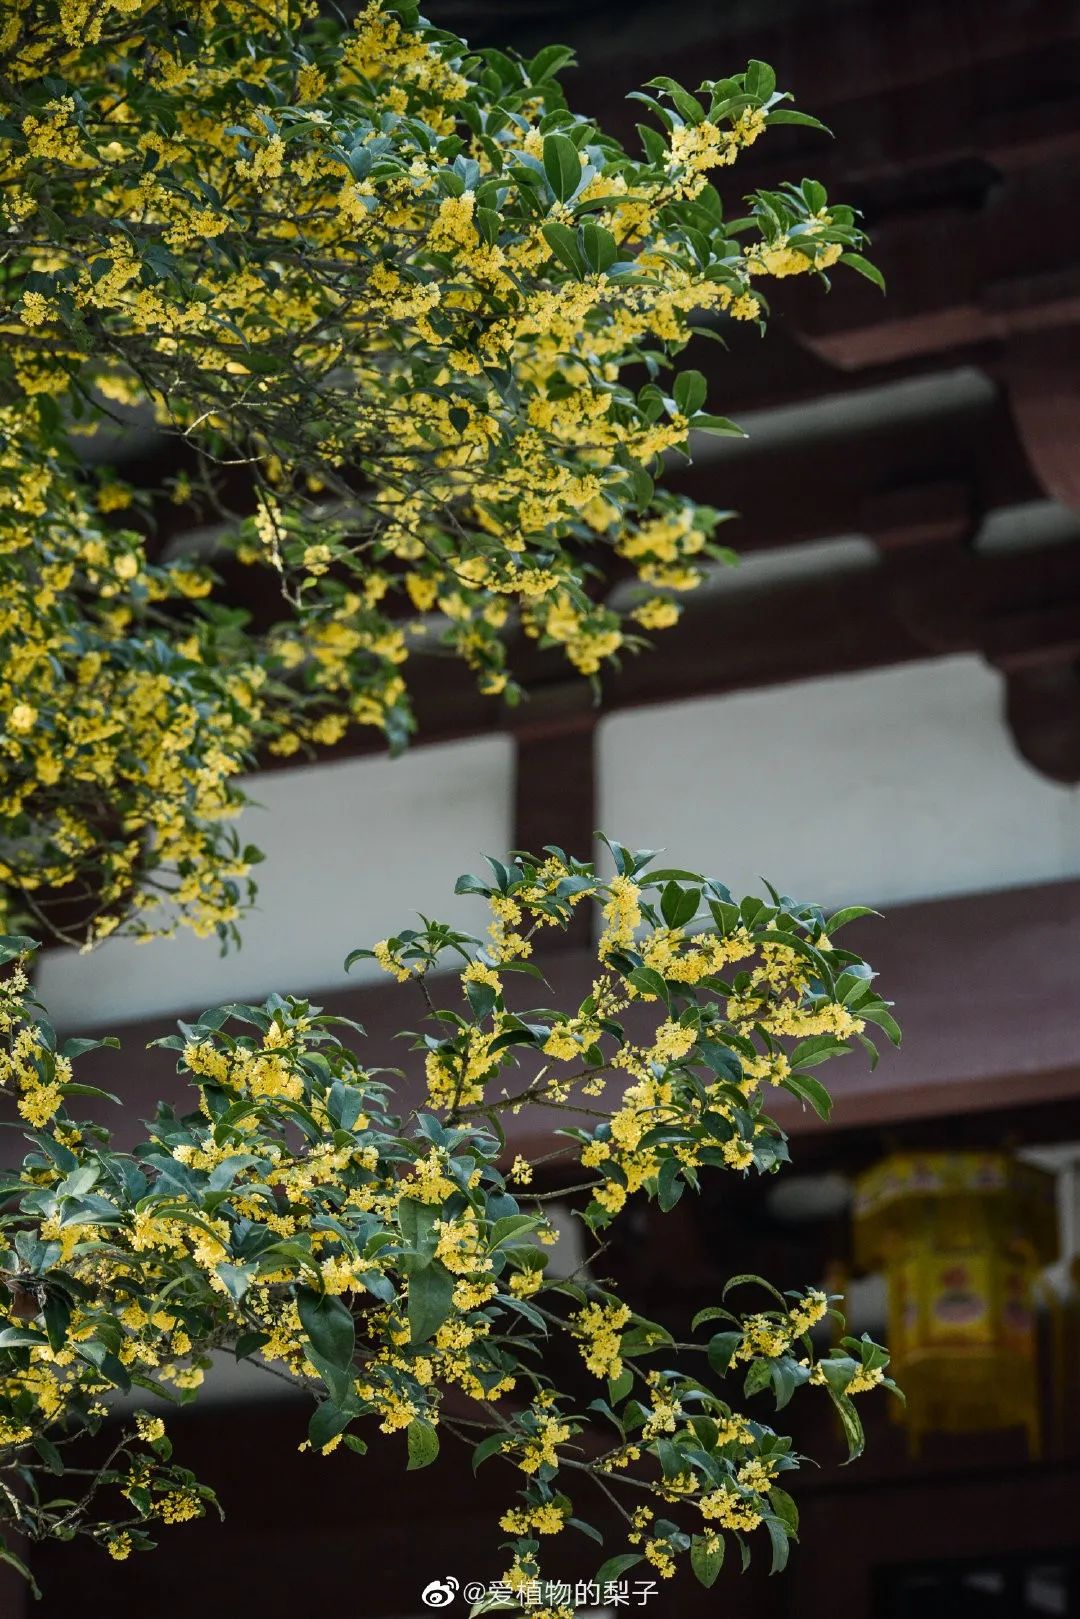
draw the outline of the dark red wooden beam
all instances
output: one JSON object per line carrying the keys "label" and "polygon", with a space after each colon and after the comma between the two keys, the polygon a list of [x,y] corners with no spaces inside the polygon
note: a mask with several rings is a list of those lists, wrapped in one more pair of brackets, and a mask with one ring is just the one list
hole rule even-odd
{"label": "dark red wooden beam", "polygon": [[[894,1001],[905,1035],[900,1051],[885,1045],[878,1068],[871,1074],[859,1053],[837,1064],[827,1078],[837,1100],[831,1128],[783,1092],[770,1093],[770,1108],[793,1135],[825,1139],[825,1130],[876,1130],[962,1115],[1010,1114],[1010,1131],[1027,1142],[1056,1138],[1055,1111],[1080,1099],[1080,1010],[1074,990],[1080,971],[1080,880],[889,906],[885,922],[873,917],[850,926],[850,943],[877,969],[882,993]],[[121,1035],[121,1052],[90,1053],[81,1060],[82,1078],[121,1095],[124,1109],[87,1103],[115,1132],[121,1149],[141,1138],[140,1125],[160,1095],[184,1104],[171,1055],[145,1046],[164,1031],[160,1017],[109,1031]],[[407,1070],[400,1099],[405,1109],[422,1099],[423,1076],[396,1036],[401,1027],[417,1027],[426,1012],[418,986],[381,983],[318,993],[317,986],[295,985],[329,1008],[357,1019],[368,1032],[360,1047],[372,1064],[385,1063]],[[546,934],[534,957],[547,979],[547,987],[525,979],[511,987],[515,1005],[576,1005],[588,994],[597,965],[591,947],[549,948]],[[566,1116],[533,1109],[507,1121],[511,1150],[551,1150],[550,1133]],[[653,1027],[656,1009],[636,1005],[623,1018],[631,1034]],[[201,1007],[177,1008],[177,1016],[195,1015]]]}
{"label": "dark red wooden beam", "polygon": [[[1068,544],[982,554],[964,545],[926,544],[913,548],[901,567],[852,567],[754,589],[703,589],[688,599],[679,628],[657,638],[654,650],[624,660],[621,670],[605,673],[600,713],[874,668],[950,653],[979,652],[998,665],[1039,658],[1048,641],[1059,647],[1080,609],[1080,546]],[[551,826],[547,811],[581,834],[591,816],[581,773],[594,714],[591,688],[558,657],[524,642],[511,650],[531,696],[517,711],[479,695],[467,670],[444,660],[415,659],[411,677],[418,723],[416,745],[505,730],[521,735],[533,753],[519,787],[519,829],[534,825],[524,803],[540,788],[546,795],[544,825]],[[383,751],[383,738],[374,731],[358,730],[342,743],[317,755],[329,759]],[[943,524],[941,486],[931,486],[924,506],[911,502],[910,524]],[[561,810],[556,801],[564,789],[572,795]]]}

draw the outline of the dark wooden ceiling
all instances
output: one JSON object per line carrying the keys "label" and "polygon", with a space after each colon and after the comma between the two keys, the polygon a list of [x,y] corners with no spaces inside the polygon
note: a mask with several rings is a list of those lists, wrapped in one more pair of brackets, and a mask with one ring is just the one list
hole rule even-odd
{"label": "dark wooden ceiling", "polygon": [[[576,47],[581,65],[566,76],[571,102],[631,142],[638,108],[625,93],[661,71],[692,85],[763,56],[777,67],[780,82],[834,129],[835,142],[807,129],[776,130],[741,162],[739,191],[810,171],[863,211],[889,296],[849,276],[826,297],[819,285],[780,286],[768,339],[738,327],[694,357],[711,376],[717,408],[738,418],[752,412],[752,437],[671,476],[672,485],[742,515],[724,536],[743,553],[856,534],[876,543],[880,565],[732,593],[718,590],[691,602],[681,629],[607,679],[601,707],[553,661],[521,649],[531,701],[513,715],[480,698],[442,663],[417,672],[420,741],[509,727],[519,736],[522,806],[547,782],[535,819],[574,847],[590,832],[589,729],[604,710],[963,651],[979,652],[1006,676],[1003,712],[1025,757],[1056,780],[1080,780],[1080,205],[1080,7],[1067,0],[920,0],[897,7],[880,0],[782,0],[674,6],[529,0],[511,7],[465,0],[432,1],[429,13],[479,44],[510,44],[527,51],[558,38]],[[1026,538],[1014,509],[1053,500],[1077,515],[1045,542]],[[576,792],[566,795],[549,769],[554,754],[575,759]],[[980,549],[980,531],[994,513],[1004,544]],[[798,406],[782,433],[766,429],[767,413]]]}
{"label": "dark wooden ceiling", "polygon": [[[738,192],[809,172],[862,210],[889,293],[846,275],[828,296],[818,284],[778,285],[769,336],[733,324],[722,346],[703,342],[693,359],[710,377],[715,408],[749,423],[751,439],[711,449],[668,481],[700,499],[741,513],[724,535],[743,554],[857,535],[874,542],[877,567],[852,567],[840,552],[833,572],[697,593],[679,630],[605,679],[600,707],[560,661],[525,644],[514,651],[531,700],[515,711],[477,695],[467,676],[445,660],[417,656],[411,665],[421,743],[506,728],[518,738],[520,847],[543,825],[546,840],[584,849],[592,832],[592,728],[605,710],[975,651],[1004,674],[1002,713],[1023,756],[1056,781],[1080,781],[1080,239],[1080,7],[1072,0],[830,0],[743,0],[675,6],[557,0],[428,0],[431,17],[480,43],[532,50],[559,38],[577,49],[580,65],[566,75],[572,103],[630,142],[639,108],[625,93],[661,71],[692,85],[762,56],[776,66],[780,82],[833,128],[835,140],[801,128],[778,129],[746,155],[731,178]],[[273,607],[251,594],[250,569],[229,582],[256,612]],[[381,740],[362,730],[338,752],[378,750]],[[1030,513],[1053,501],[1060,520],[1032,528]],[[161,450],[150,445],[144,472],[160,476]],[[983,543],[992,518],[996,543]]]}

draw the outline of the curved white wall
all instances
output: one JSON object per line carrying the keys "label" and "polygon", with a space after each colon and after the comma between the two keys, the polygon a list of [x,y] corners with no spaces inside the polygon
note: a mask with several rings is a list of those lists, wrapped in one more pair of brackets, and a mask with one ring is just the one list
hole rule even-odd
{"label": "curved white wall", "polygon": [[384,756],[256,774],[245,785],[255,804],[238,822],[243,836],[263,849],[267,860],[257,868],[258,905],[242,927],[243,949],[221,957],[216,939],[199,940],[188,932],[144,945],[113,938],[86,956],[65,949],[47,952],[37,970],[37,991],[59,1026],[86,1028],[239,998],[263,998],[272,991],[303,993],[377,974],[369,962],[343,973],[345,954],[414,923],[417,910],[471,927],[484,924],[481,903],[452,895],[455,878],[463,871],[481,869],[481,853],[503,856],[511,843],[513,746],[505,737],[418,748],[395,761]]}
{"label": "curved white wall", "polygon": [[624,844],[666,849],[668,862],[706,871],[740,892],[760,892],[761,875],[782,891],[828,904],[896,902],[1059,879],[1080,874],[1080,792],[1040,777],[1016,752],[1003,722],[1001,678],[974,656],[957,657],[615,714],[601,722],[599,744],[599,825]]}

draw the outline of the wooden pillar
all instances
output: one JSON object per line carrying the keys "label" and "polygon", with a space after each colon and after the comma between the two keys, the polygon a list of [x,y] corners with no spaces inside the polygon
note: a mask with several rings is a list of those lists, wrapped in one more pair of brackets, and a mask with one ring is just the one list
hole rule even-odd
{"label": "wooden pillar", "polygon": [[[598,710],[587,705],[588,691],[583,682],[579,686],[552,688],[537,694],[515,727],[516,757],[513,819],[515,848],[537,854],[547,845],[557,845],[568,855],[581,859],[592,858],[596,808],[594,740]],[[588,942],[589,914],[582,910],[565,933],[553,934],[550,941],[577,947]]]}

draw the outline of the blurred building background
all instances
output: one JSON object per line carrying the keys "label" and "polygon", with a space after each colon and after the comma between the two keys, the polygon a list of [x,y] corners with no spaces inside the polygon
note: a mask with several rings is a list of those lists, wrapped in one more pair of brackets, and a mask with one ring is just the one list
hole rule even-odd
{"label": "blurred building background", "polygon": [[[888,916],[858,924],[858,939],[903,1021],[906,1044],[871,1073],[845,1063],[831,1127],[780,1097],[795,1165],[777,1180],[725,1183],[665,1216],[663,1249],[647,1209],[612,1261],[650,1315],[678,1318],[715,1296],[732,1270],[763,1271],[781,1286],[841,1283],[857,1330],[901,1333],[917,1398],[907,1425],[870,1400],[868,1456],[847,1472],[831,1422],[793,1415],[797,1441],[827,1464],[798,1477],[804,1539],[781,1579],[725,1572],[714,1591],[661,1591],[653,1615],[731,1612],[768,1619],[1080,1615],[1080,1343],[1075,1265],[1080,1225],[1080,10],[1074,0],[706,0],[677,6],[622,0],[429,0],[430,15],[482,45],[574,44],[581,62],[567,84],[573,105],[634,140],[627,90],[663,71],[692,86],[760,57],[835,134],[779,129],[741,160],[733,191],[811,173],[863,210],[889,297],[858,281],[778,288],[768,339],[737,326],[695,355],[716,404],[751,436],[709,443],[672,484],[743,515],[726,533],[744,561],[691,598],[681,628],[606,682],[601,706],[561,667],[527,651],[531,700],[511,715],[440,664],[416,668],[421,735],[402,761],[344,744],[328,762],[260,774],[246,830],[268,854],[242,952],[220,960],[214,942],[107,943],[89,957],[49,951],[38,989],[68,1033],[106,1026],[124,1035],[121,1076],[130,1129],[174,1083],[166,1055],[142,1050],[165,1020],[229,998],[295,991],[361,1018],[383,1060],[403,1060],[387,1037],[416,1013],[395,988],[345,978],[343,956],[426,913],[468,919],[452,883],[484,853],[553,842],[584,854],[596,826],[751,892],[761,879],[828,904],[875,903]],[[421,1587],[434,1577],[495,1578],[502,1572],[492,1533],[504,1483],[486,1467],[472,1490],[453,1469],[406,1476],[401,1457],[297,1456],[306,1410],[221,1372],[197,1410],[172,1422],[178,1453],[220,1490],[228,1520],[166,1532],[156,1555],[115,1566],[74,1546],[35,1556],[47,1619],[91,1605],[95,1615],[416,1618]],[[570,936],[542,964],[560,993],[589,978],[586,942]],[[596,1559],[585,1541],[564,1576],[587,1573]]]}

